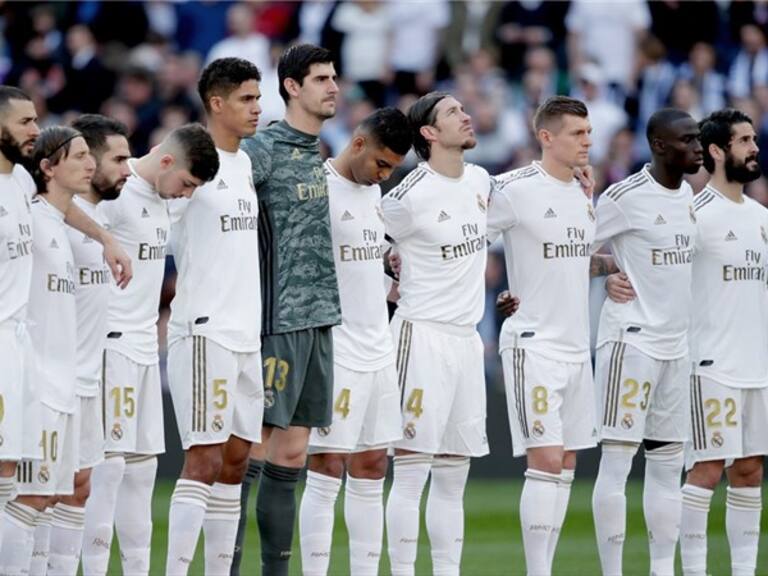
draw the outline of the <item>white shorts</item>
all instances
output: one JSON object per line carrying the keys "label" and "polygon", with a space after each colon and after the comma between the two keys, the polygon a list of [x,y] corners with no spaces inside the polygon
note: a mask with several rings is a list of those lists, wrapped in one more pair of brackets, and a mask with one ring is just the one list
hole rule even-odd
{"label": "white shorts", "polygon": [[486,397],[484,367],[484,346],[476,329],[418,321],[407,321],[396,314],[391,325],[397,348],[397,366],[402,418],[403,438],[393,443],[394,448],[429,454],[442,454],[477,457],[486,455],[489,451],[485,425],[486,417]]}
{"label": "white shorts", "polygon": [[114,452],[142,454],[159,454],[165,452],[162,394],[159,364],[147,365],[139,364],[117,351],[105,350],[103,354],[102,375],[103,413],[105,444],[105,452]]}
{"label": "white shorts", "polygon": [[23,459],[17,466],[17,494],[24,495],[50,496],[55,495],[72,495],[74,490],[74,475],[78,468],[79,460],[77,436],[75,422],[75,414],[64,413],[42,404],[41,409],[42,433],[37,439],[43,455],[42,460],[33,460]]}
{"label": "white shorts", "polygon": [[598,405],[597,409],[600,438],[605,439],[638,443],[645,439],[669,442],[681,442],[688,439],[690,405],[688,384],[690,372],[690,367],[687,357],[670,360],[661,360],[648,356],[631,345],[619,342],[610,342],[597,349],[595,379],[598,391],[597,399]]}
{"label": "white shorts", "polygon": [[323,428],[312,428],[309,443],[311,453],[363,451],[386,446],[392,442],[402,438],[402,422],[400,408],[400,396],[397,384],[397,373],[394,363],[376,371],[364,372],[350,370],[338,364],[334,364],[334,385],[333,420],[331,426]]}
{"label": "white shorts", "polygon": [[104,434],[104,428],[102,418],[102,401],[98,396],[78,396],[77,400],[79,404],[75,417],[75,429],[79,444],[78,448],[79,456],[79,469],[90,469],[104,460],[104,449],[105,445]]}
{"label": "white shorts", "polygon": [[707,377],[692,375],[690,387],[691,399],[691,426],[690,441],[686,443],[686,465],[689,469],[695,462],[717,460],[730,460],[759,455],[768,455],[768,388],[755,388],[745,389],[726,386]]}
{"label": "white shorts", "polygon": [[552,446],[563,446],[566,451],[579,450],[596,446],[597,433],[594,415],[594,398],[591,362],[566,363],[553,360],[532,351],[519,348],[510,348],[501,351],[508,410],[514,456],[523,456],[529,448]]}
{"label": "white shorts", "polygon": [[173,404],[182,445],[185,450],[196,445],[223,444],[232,435],[254,442],[260,442],[264,405],[261,352],[237,353],[221,346],[211,339],[200,336],[190,336],[174,342],[168,350],[168,375]]}

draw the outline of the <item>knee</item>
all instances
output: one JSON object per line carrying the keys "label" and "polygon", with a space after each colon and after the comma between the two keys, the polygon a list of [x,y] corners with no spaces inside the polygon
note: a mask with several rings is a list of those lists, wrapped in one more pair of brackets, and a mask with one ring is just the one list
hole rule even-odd
{"label": "knee", "polygon": [[719,483],[723,473],[724,465],[723,461],[712,461],[708,462],[699,462],[694,465],[687,475],[686,482],[693,485],[710,490],[714,490]]}
{"label": "knee", "polygon": [[468,476],[470,465],[470,459],[467,457],[459,458],[436,458],[433,463],[431,472],[432,474],[432,484],[430,489],[430,493],[435,492],[439,495],[441,494],[451,499],[462,497]]}
{"label": "knee", "polygon": [[91,487],[90,477],[80,480],[76,480],[74,490],[73,499],[75,504],[74,505],[81,508],[85,507],[87,501],[90,495]]}
{"label": "knee", "polygon": [[182,478],[199,482],[211,485],[216,481],[223,467],[223,458],[219,446],[207,447],[194,447],[187,452],[181,475]]}
{"label": "knee", "polygon": [[316,454],[309,457],[309,470],[316,473],[335,478],[342,478],[345,468],[345,456],[340,454]]}
{"label": "knee", "polygon": [[350,458],[349,474],[355,478],[373,480],[378,480],[385,477],[388,469],[388,459],[385,451],[381,450],[374,453],[363,453],[355,454]]}
{"label": "knee", "polygon": [[754,458],[748,458],[736,460],[732,466],[728,470],[728,476],[730,487],[753,487],[761,485],[763,477],[763,461],[761,456]]}

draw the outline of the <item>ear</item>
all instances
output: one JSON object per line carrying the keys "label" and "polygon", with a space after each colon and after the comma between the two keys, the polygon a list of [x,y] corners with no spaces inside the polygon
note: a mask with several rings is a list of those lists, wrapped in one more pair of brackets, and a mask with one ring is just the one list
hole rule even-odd
{"label": "ear", "polygon": [[283,82],[283,86],[289,95],[294,98],[298,97],[300,91],[301,85],[295,79],[291,78],[286,78]]}
{"label": "ear", "polygon": [[365,136],[361,135],[357,135],[352,138],[351,144],[351,148],[354,153],[357,154],[361,153],[365,148],[367,143]]}
{"label": "ear", "polygon": [[40,161],[40,171],[48,178],[53,178],[53,166],[48,158],[45,158]]}
{"label": "ear", "polygon": [[542,148],[550,146],[552,142],[553,136],[549,130],[545,128],[540,128],[537,133],[536,137],[540,144]]}
{"label": "ear", "polygon": [[209,106],[212,113],[216,112],[216,113],[220,112],[223,106],[223,98],[219,96],[213,96],[209,98]]}
{"label": "ear", "polygon": [[437,137],[436,136],[436,130],[434,126],[429,125],[425,125],[420,127],[419,132],[424,139],[429,143],[436,141]]}
{"label": "ear", "polygon": [[165,153],[161,156],[160,161],[160,165],[163,170],[167,170],[172,167],[175,163],[175,159],[173,155]]}
{"label": "ear", "polygon": [[708,152],[711,157],[716,161],[721,161],[721,162],[725,160],[725,151],[716,145],[712,143],[708,147]]}

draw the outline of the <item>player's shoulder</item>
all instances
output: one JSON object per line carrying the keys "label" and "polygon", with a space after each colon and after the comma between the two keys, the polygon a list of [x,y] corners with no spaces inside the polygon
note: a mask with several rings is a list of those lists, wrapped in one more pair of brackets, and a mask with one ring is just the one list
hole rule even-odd
{"label": "player's shoulder", "polygon": [[694,210],[698,217],[705,215],[711,212],[713,206],[717,206],[719,202],[717,201],[722,199],[722,195],[715,189],[707,185],[703,190],[694,196],[693,202]]}
{"label": "player's shoulder", "polygon": [[486,169],[474,163],[464,162],[464,169],[466,177],[479,180],[484,182],[489,181],[491,177]]}
{"label": "player's shoulder", "polygon": [[519,190],[523,190],[530,189],[530,184],[542,178],[542,172],[533,162],[531,164],[496,175],[493,179],[494,187],[495,191],[513,192]]}
{"label": "player's shoulder", "polygon": [[399,184],[388,193],[385,197],[391,200],[401,201],[405,201],[407,196],[422,183],[429,180],[432,172],[427,168],[426,163],[420,163],[417,167],[412,170]]}
{"label": "player's shoulder", "polygon": [[651,180],[646,170],[643,169],[622,180],[613,184],[606,189],[601,196],[601,199],[607,199],[619,203],[625,203],[630,202],[638,198],[637,192],[645,186],[651,184]]}
{"label": "player's shoulder", "polygon": [[274,126],[270,126],[263,130],[257,132],[252,136],[247,137],[241,140],[240,146],[240,150],[246,154],[252,163],[255,157],[263,155],[267,156],[271,154],[274,146],[275,137]]}

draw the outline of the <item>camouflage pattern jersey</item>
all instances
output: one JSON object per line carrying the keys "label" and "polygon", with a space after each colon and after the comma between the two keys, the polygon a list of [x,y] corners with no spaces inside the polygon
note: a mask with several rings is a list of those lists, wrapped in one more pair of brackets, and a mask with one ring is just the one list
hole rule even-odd
{"label": "camouflage pattern jersey", "polygon": [[261,268],[262,330],[264,335],[279,334],[312,328],[341,324],[340,301],[332,246],[327,183],[317,137],[298,131],[281,121],[242,141],[241,147],[252,160],[253,180],[259,203],[259,252]]}

